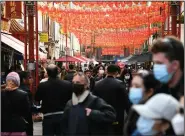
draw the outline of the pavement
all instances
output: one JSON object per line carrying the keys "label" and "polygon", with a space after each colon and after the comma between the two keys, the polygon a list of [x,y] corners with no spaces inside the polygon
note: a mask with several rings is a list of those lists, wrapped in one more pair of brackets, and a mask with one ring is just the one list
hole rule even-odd
{"label": "pavement", "polygon": [[41,136],[42,134],[42,122],[34,122],[34,130],[33,135],[36,136]]}

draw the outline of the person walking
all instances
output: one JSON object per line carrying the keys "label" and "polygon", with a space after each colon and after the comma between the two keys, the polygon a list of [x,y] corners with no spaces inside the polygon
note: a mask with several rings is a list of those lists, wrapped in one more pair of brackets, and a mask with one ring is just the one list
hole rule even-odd
{"label": "person walking", "polygon": [[105,67],[101,65],[97,67],[98,72],[95,78],[95,80],[96,82],[103,79],[104,77],[105,79]]}
{"label": "person walking", "polygon": [[153,55],[153,61],[154,63],[153,70],[155,78],[161,82],[162,84],[160,88],[155,92],[157,93],[163,93],[170,94],[178,100],[179,100],[180,94],[182,89],[180,88],[184,88],[184,47],[181,41],[175,37],[171,36],[166,36],[168,37],[157,39],[153,44],[151,51]]}
{"label": "person walking", "polygon": [[41,110],[43,114],[44,117],[43,122],[43,135],[61,135],[62,130],[61,129],[61,121],[63,114],[64,108],[67,102],[71,97],[72,93],[72,87],[71,83],[67,81],[61,80],[57,77],[58,73],[57,65],[51,64],[47,67],[48,81],[44,82],[39,84],[38,87],[37,91],[35,95],[35,101],[39,102],[42,101]]}
{"label": "person walking", "polygon": [[[133,105],[134,104],[143,104],[147,102],[155,93],[156,88],[159,86],[159,82],[155,79],[154,75],[148,71],[144,70],[139,70],[134,77],[131,83],[131,86],[129,92],[129,98]],[[136,127],[136,123],[139,117],[139,116],[135,110],[131,108],[127,119],[125,123],[124,130],[124,136],[129,136],[135,131]]]}
{"label": "person walking", "polygon": [[178,101],[173,97],[170,95],[162,93],[155,95],[144,104],[140,105],[134,105],[133,108],[139,115],[139,118],[136,123],[137,128],[132,135],[137,136],[144,136],[148,135],[153,136],[166,135],[170,136],[171,135],[176,135],[173,133],[168,133],[167,135],[166,131],[171,127],[171,122],[172,120],[175,116],[177,112],[178,107],[180,107],[180,105]]}
{"label": "person walking", "polygon": [[30,106],[31,107],[29,115],[26,119],[28,122],[27,131],[27,135],[33,135],[33,127],[32,114],[32,110],[34,106],[33,107],[33,103],[32,98],[33,100],[32,95],[32,94],[29,88],[31,77],[29,72],[25,71],[21,71],[20,73],[19,71],[20,81],[20,85],[19,89],[20,89],[28,93]]}
{"label": "person walking", "polygon": [[73,77],[76,72],[74,69],[74,65],[72,64],[70,64],[69,67],[69,72],[68,70],[66,77],[65,75],[64,80],[66,80],[72,82]]}
{"label": "person walking", "polygon": [[123,135],[124,115],[125,110],[128,114],[131,104],[128,98],[128,96],[125,89],[123,84],[121,80],[116,79],[116,78],[118,71],[117,66],[112,64],[108,66],[107,71],[107,77],[100,81],[96,83],[93,92],[93,94],[101,98],[107,102],[109,104],[115,108],[117,115],[115,126],[115,131],[116,135]]}
{"label": "person walking", "polygon": [[84,71],[85,75],[89,78],[90,82],[90,88],[89,88],[91,92],[93,89],[95,84],[95,80],[93,76],[92,77],[92,72],[88,69]]}
{"label": "person walking", "polygon": [[119,76],[120,81],[121,79],[125,85],[125,89],[128,94],[130,86],[131,85],[132,77],[131,70],[125,68],[121,73],[120,78]]}
{"label": "person walking", "polygon": [[48,80],[48,77],[46,69],[44,69],[44,76],[42,80],[41,79],[40,83],[45,82]]}
{"label": "person walking", "polygon": [[112,106],[108,105],[105,101],[91,94],[89,90],[88,90],[90,83],[88,77],[86,77],[81,71],[80,73],[76,73],[76,74],[73,79],[73,91],[72,98],[66,105],[65,111],[64,112],[63,121],[64,135],[84,136],[82,135],[89,136],[106,135],[111,134],[111,127],[116,118],[116,113]]}
{"label": "person walking", "polygon": [[6,88],[3,90],[1,90],[1,133],[2,136],[7,135],[15,135],[26,136],[27,126],[28,121],[26,119],[29,115],[31,111],[29,100],[28,93],[24,91],[19,89],[20,83],[20,78],[17,72],[11,72],[7,75],[6,80]]}

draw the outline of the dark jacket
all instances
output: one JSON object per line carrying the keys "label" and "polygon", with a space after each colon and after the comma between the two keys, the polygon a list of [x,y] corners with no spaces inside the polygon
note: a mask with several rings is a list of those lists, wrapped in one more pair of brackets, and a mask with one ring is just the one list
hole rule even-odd
{"label": "dark jacket", "polygon": [[[136,124],[138,119],[140,115],[133,109],[131,107],[129,114],[125,123],[124,130],[124,136],[141,136],[137,130],[137,128]],[[175,134],[171,125],[170,128],[166,131],[166,135],[171,135],[175,136]],[[138,104],[145,104],[151,97],[150,98],[144,101],[142,101]]]}
{"label": "dark jacket", "polygon": [[[116,118],[116,114],[114,109],[109,105],[105,103],[102,99],[95,96],[90,93],[85,99],[84,101],[74,106],[72,103],[72,100],[71,100],[67,103],[63,117],[63,128],[62,128],[65,135],[92,135],[106,135],[110,133],[111,133],[112,124],[115,120]],[[85,108],[89,108],[92,109],[92,110],[89,116],[86,116],[86,113]]]}
{"label": "dark jacket", "polygon": [[105,73],[102,77],[99,77],[97,74],[94,79],[95,81],[96,82],[101,80],[105,78],[106,77]]}
{"label": "dark jacket", "polygon": [[91,77],[90,80],[90,91],[92,91],[93,90],[95,85],[95,81],[94,77]]}
{"label": "dark jacket", "polygon": [[1,94],[1,131],[4,132],[24,132],[26,131],[27,123],[26,119],[31,111],[30,110],[30,105],[28,95],[27,93],[19,89],[17,89],[13,91],[2,91]]}
{"label": "dark jacket", "polygon": [[76,72],[77,71],[68,71],[66,77],[65,75],[64,80],[66,80],[72,82],[74,75]]}
{"label": "dark jacket", "polygon": [[42,100],[42,104],[41,111],[44,113],[49,113],[54,112],[63,111],[68,100],[70,100],[70,99],[72,95],[72,84],[70,82],[63,80],[61,80],[57,78],[49,78],[48,81],[44,82],[39,84],[37,91],[35,95],[35,100],[38,101],[38,102]]}
{"label": "dark jacket", "polygon": [[124,111],[126,110],[127,114],[130,108],[131,104],[129,101],[128,96],[124,88],[123,82],[119,80],[112,77],[108,77],[96,83],[93,92],[93,94],[101,98],[107,102],[109,104],[113,106],[116,111],[117,115],[117,122],[118,120],[119,124],[123,124],[124,118]]}
{"label": "dark jacket", "polygon": [[[124,136],[131,136],[134,132],[135,130],[136,132],[136,127],[137,129],[136,124],[139,117],[139,115],[135,110],[131,108],[129,112],[128,116],[125,122],[124,131]],[[143,101],[138,104],[143,104],[148,100],[144,101]]]}
{"label": "dark jacket", "polygon": [[28,121],[27,132],[26,130],[28,136],[29,135],[33,135],[33,128],[32,113],[33,107],[32,96],[31,92],[28,86],[23,84],[21,84],[19,88],[24,91],[27,92],[27,93],[29,97],[29,101],[31,109],[30,108],[31,113],[30,111],[28,117],[24,118]]}
{"label": "dark jacket", "polygon": [[155,90],[156,94],[161,93],[170,94],[178,100],[180,99],[180,95],[184,92],[184,76],[182,76],[182,77],[175,87],[171,88],[169,88],[167,84],[162,84],[161,87],[159,87],[156,91]]}

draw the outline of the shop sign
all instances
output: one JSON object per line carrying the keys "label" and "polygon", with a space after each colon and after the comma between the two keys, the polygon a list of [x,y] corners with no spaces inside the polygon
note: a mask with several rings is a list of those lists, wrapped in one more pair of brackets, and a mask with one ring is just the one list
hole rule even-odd
{"label": "shop sign", "polygon": [[48,33],[41,33],[39,34],[40,40],[40,42],[48,42]]}
{"label": "shop sign", "polygon": [[1,31],[9,32],[10,26],[10,21],[2,19],[1,22]]}
{"label": "shop sign", "polygon": [[20,1],[8,1],[7,3],[6,1],[5,8],[5,18],[18,19],[22,19],[22,2]]}

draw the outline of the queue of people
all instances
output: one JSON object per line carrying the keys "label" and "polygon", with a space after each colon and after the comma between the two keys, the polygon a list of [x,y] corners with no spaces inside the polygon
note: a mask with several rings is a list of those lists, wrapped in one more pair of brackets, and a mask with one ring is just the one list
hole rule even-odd
{"label": "queue of people", "polygon": [[81,70],[76,69],[74,65],[69,65],[69,70],[61,69],[52,63],[43,69],[41,81],[38,87],[33,99],[28,86],[33,82],[28,72],[23,71],[18,73],[14,72],[10,72],[6,78],[6,83],[3,87],[1,92],[2,100],[2,119],[1,123],[2,127],[2,135],[5,135],[13,133],[19,135],[33,135],[33,123],[31,116],[34,110],[34,105],[41,105],[41,111],[43,114],[42,128],[43,126],[43,135],[62,135],[66,136],[71,135],[90,135],[88,136],[103,135],[142,136],[150,135],[152,136],[175,135],[184,135],[184,50],[183,45],[179,40],[174,37],[164,37],[156,40],[153,44],[151,51],[153,54],[153,60],[154,64],[152,72],[147,70],[139,70],[136,74],[132,74],[131,69],[121,68],[114,64],[104,66],[100,64],[95,66],[89,66],[89,68],[82,72]]}

